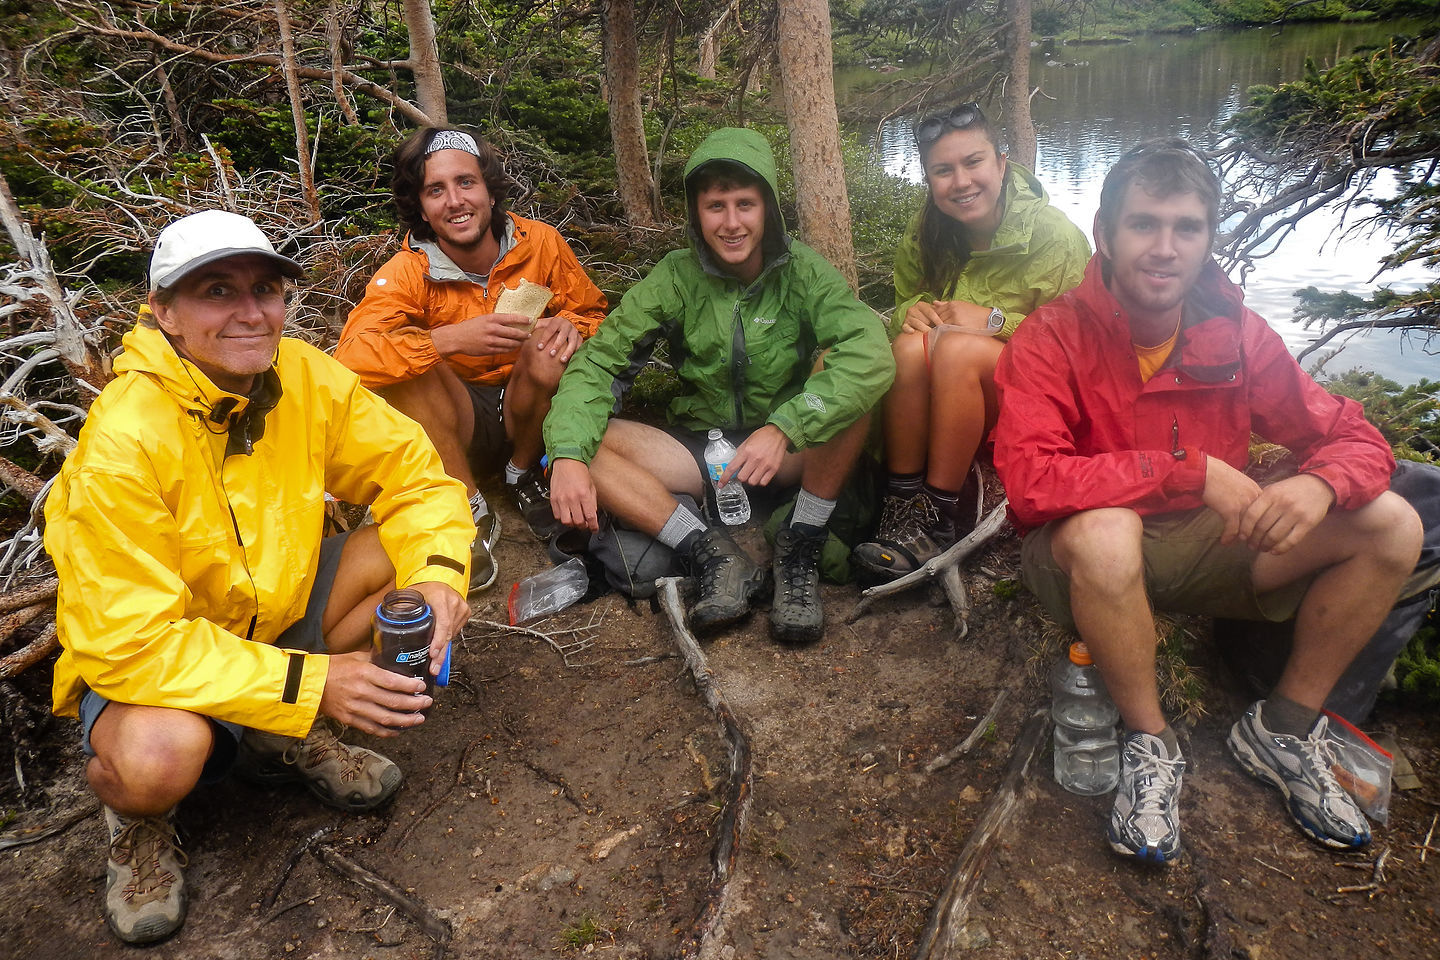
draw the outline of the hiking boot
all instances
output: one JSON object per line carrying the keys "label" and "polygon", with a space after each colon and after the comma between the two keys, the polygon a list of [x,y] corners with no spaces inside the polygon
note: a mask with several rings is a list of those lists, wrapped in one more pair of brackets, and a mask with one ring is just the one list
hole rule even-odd
{"label": "hiking boot", "polygon": [[770,618],[771,636],[779,642],[797,645],[814,643],[822,637],[824,623],[819,588],[819,555],[828,535],[822,528],[816,535],[808,535],[788,525],[776,534],[773,564],[775,591]]}
{"label": "hiking boot", "polygon": [[1162,863],[1176,859],[1180,852],[1179,799],[1186,762],[1178,753],[1172,758],[1161,738],[1142,732],[1129,734],[1122,745],[1120,771],[1108,831],[1110,845],[1117,853],[1151,863]]}
{"label": "hiking boot", "polygon": [[885,580],[892,580],[914,571],[954,543],[955,535],[953,523],[941,513],[927,494],[920,492],[907,499],[891,495],[885,497],[880,521],[875,540],[858,545],[853,552],[854,559],[864,568]]}
{"label": "hiking boot", "polygon": [[532,534],[539,540],[548,541],[562,526],[554,517],[549,495],[548,480],[539,465],[526,470],[515,484],[506,484],[506,489]]}
{"label": "hiking boot", "polygon": [[472,517],[477,529],[476,537],[471,546],[470,590],[482,591],[494,583],[498,575],[498,568],[493,559],[493,548],[500,534],[500,522],[498,516],[491,511],[482,493],[477,491],[469,500]]}
{"label": "hiking boot", "polygon": [[380,806],[394,794],[403,780],[402,772],[393,762],[375,751],[345,744],[339,740],[336,722],[326,717],[318,717],[304,740],[248,729],[240,742],[235,771],[243,778],[263,786],[301,782],[326,805],[352,812],[364,812]]}
{"label": "hiking boot", "polygon": [[162,817],[126,818],[104,805],[103,810],[110,840],[105,891],[105,920],[119,940],[132,944],[149,944],[168,937],[183,926],[188,900],[181,871],[188,859],[180,849],[171,813]]}
{"label": "hiking boot", "polygon": [[1269,731],[1263,724],[1263,701],[1258,701],[1233,725],[1227,742],[1233,756],[1250,775],[1281,790],[1286,798],[1290,813],[1306,835],[1327,847],[1345,849],[1359,848],[1368,844],[1371,838],[1368,820],[1335,778],[1332,767],[1336,762],[1333,742],[1327,736],[1328,718],[1321,714],[1305,739]]}
{"label": "hiking boot", "polygon": [[744,617],[748,612],[751,598],[764,584],[764,570],[755,564],[722,528],[710,527],[699,535],[692,546],[690,558],[691,573],[698,579],[700,596],[688,615],[690,628],[700,631],[730,624]]}

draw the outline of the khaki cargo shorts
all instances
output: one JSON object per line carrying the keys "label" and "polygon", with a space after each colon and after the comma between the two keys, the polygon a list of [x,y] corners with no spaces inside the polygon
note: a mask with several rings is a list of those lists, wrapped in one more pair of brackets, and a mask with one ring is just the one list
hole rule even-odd
{"label": "khaki cargo shorts", "polygon": [[[1227,546],[1219,541],[1225,525],[1218,514],[1206,507],[1191,511],[1150,516],[1143,519],[1142,550],[1146,587],[1154,611],[1193,614],[1234,619],[1282,622],[1294,616],[1315,575],[1311,574],[1262,595],[1255,591],[1251,572],[1256,553],[1238,539]],[[1060,625],[1073,629],[1068,578],[1052,556],[1052,540],[1057,520],[1027,534],[1022,545],[1022,580]]]}

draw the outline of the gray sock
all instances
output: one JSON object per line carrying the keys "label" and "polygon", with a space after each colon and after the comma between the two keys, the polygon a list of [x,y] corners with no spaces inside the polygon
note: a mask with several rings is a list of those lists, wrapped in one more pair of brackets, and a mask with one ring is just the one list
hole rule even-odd
{"label": "gray sock", "polygon": [[682,505],[677,503],[674,510],[665,523],[656,538],[663,544],[673,549],[678,548],[683,540],[693,532],[700,533],[706,529],[705,524],[693,513]]}
{"label": "gray sock", "polygon": [[795,507],[790,522],[792,526],[802,524],[815,528],[823,528],[833,513],[837,501],[817,497],[802,487],[797,497]]}
{"label": "gray sock", "polygon": [[1306,738],[1319,716],[1319,711],[1304,706],[1287,698],[1274,693],[1263,702],[1263,727],[1272,733],[1295,736],[1300,739]]}
{"label": "gray sock", "polygon": [[[1159,738],[1165,746],[1168,756],[1172,759],[1180,757],[1181,753],[1176,733],[1168,723],[1161,731],[1150,735]],[[1122,739],[1126,739],[1133,734],[1142,731],[1137,731],[1127,728]]]}

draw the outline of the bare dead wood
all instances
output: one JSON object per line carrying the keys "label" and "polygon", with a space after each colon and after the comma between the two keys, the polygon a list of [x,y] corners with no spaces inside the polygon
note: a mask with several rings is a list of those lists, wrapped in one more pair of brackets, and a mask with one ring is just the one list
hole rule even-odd
{"label": "bare dead wood", "polygon": [[1367,893],[1367,899],[1374,899],[1383,892],[1383,886],[1386,880],[1384,869],[1391,853],[1391,847],[1385,846],[1371,864],[1371,880],[1364,884],[1341,886],[1336,889],[1337,897],[1331,897],[1332,902],[1349,893]]}
{"label": "bare dead wood", "polygon": [[20,673],[39,662],[58,648],[58,643],[55,624],[50,623],[36,639],[24,647],[0,660],[0,680],[7,679]]}
{"label": "bare dead wood", "polygon": [[[273,907],[300,858],[316,843],[328,836],[337,832],[338,828],[334,823],[321,826],[307,835],[293,848],[282,867],[277,881],[261,903],[262,910],[268,911]],[[273,920],[279,913],[270,915]]]}
{"label": "bare dead wood", "polygon": [[44,481],[5,457],[0,457],[0,482],[32,502],[44,486]]}
{"label": "bare dead wood", "polygon": [[[943,578],[947,571],[953,569],[1002,531],[1007,525],[1006,508],[1008,501],[1002,498],[999,504],[966,536],[946,550],[910,573],[893,581],[865,589],[855,606],[845,618],[845,622],[852,623],[859,619],[876,599],[902,592],[919,583],[941,576],[943,586],[946,582]],[[956,620],[957,636],[963,638],[968,631],[968,601],[963,594],[963,587],[956,595],[953,581],[946,589]]]}
{"label": "bare dead wood", "polygon": [[4,644],[16,631],[33,620],[53,606],[47,603],[41,602],[31,604],[15,610],[0,618],[0,645]]}
{"label": "bare dead wood", "polygon": [[0,838],[0,852],[33,844],[63,833],[75,825],[95,815],[99,810],[99,803],[91,803],[51,823],[8,837]]}
{"label": "bare dead wood", "polygon": [[281,45],[282,71],[291,108],[294,127],[298,172],[304,197],[314,222],[321,221],[321,211],[311,163],[309,137],[305,117],[305,110],[297,69],[295,49],[289,14],[284,0],[274,0],[275,13]]}
{"label": "bare dead wood", "polygon": [[667,577],[656,580],[660,604],[673,629],[675,641],[690,671],[698,693],[719,722],[727,745],[729,774],[715,828],[716,842],[712,852],[712,874],[700,912],[691,926],[689,937],[677,954],[681,958],[700,956],[722,928],[731,878],[752,799],[753,779],[749,738],[742,722],[729,706],[698,642],[687,627],[678,589],[679,578]]}
{"label": "bare dead wood", "polygon": [[360,122],[359,118],[341,80],[341,74],[345,60],[344,41],[347,18],[342,17],[339,4],[332,0],[327,19],[327,42],[329,46],[332,78],[331,83],[331,90],[347,123],[352,126],[358,126]]}
{"label": "bare dead wood", "polygon": [[310,852],[325,865],[343,877],[352,881],[374,894],[414,921],[435,943],[434,958],[438,960],[445,955],[446,947],[453,936],[453,929],[449,921],[439,916],[431,907],[407,894],[395,884],[346,856],[329,844],[320,843],[310,847]]}
{"label": "bare dead wood", "polygon": [[1009,688],[1002,688],[987,712],[977,723],[970,733],[960,744],[929,762],[924,769],[926,773],[933,773],[953,763],[972,749],[995,719],[1008,696]]}
{"label": "bare dead wood", "polygon": [[56,596],[58,589],[58,578],[52,577],[41,582],[0,595],[0,613],[7,612]]}
{"label": "bare dead wood", "polygon": [[1042,708],[1034,712],[1021,730],[1012,750],[1005,774],[961,852],[916,949],[915,960],[941,960],[958,955],[957,944],[967,921],[971,898],[980,885],[982,873],[999,841],[1000,836],[1020,805],[1020,795],[1032,763],[1041,750],[1051,726],[1049,710]]}

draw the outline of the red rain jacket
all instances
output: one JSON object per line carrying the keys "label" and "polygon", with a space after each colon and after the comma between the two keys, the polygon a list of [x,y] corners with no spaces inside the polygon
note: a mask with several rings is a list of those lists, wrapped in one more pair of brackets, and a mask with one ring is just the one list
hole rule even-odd
{"label": "red rain jacket", "polygon": [[1193,293],[1171,358],[1147,383],[1141,380],[1127,316],[1103,283],[1101,256],[1092,257],[1080,286],[1033,312],[1006,346],[995,375],[1001,396],[993,459],[1009,498],[1011,519],[1020,533],[1087,509],[1124,506],[1144,515],[1201,508],[1206,456],[1214,456],[1241,470],[1247,465],[1252,432],[1295,453],[1301,471],[1319,476],[1334,490],[1338,509],[1357,509],[1387,489],[1394,462],[1388,443],[1364,417],[1359,403],[1327,393],[1300,368],[1279,337],[1258,314],[1244,307],[1241,292],[1213,262],[1207,265]]}

